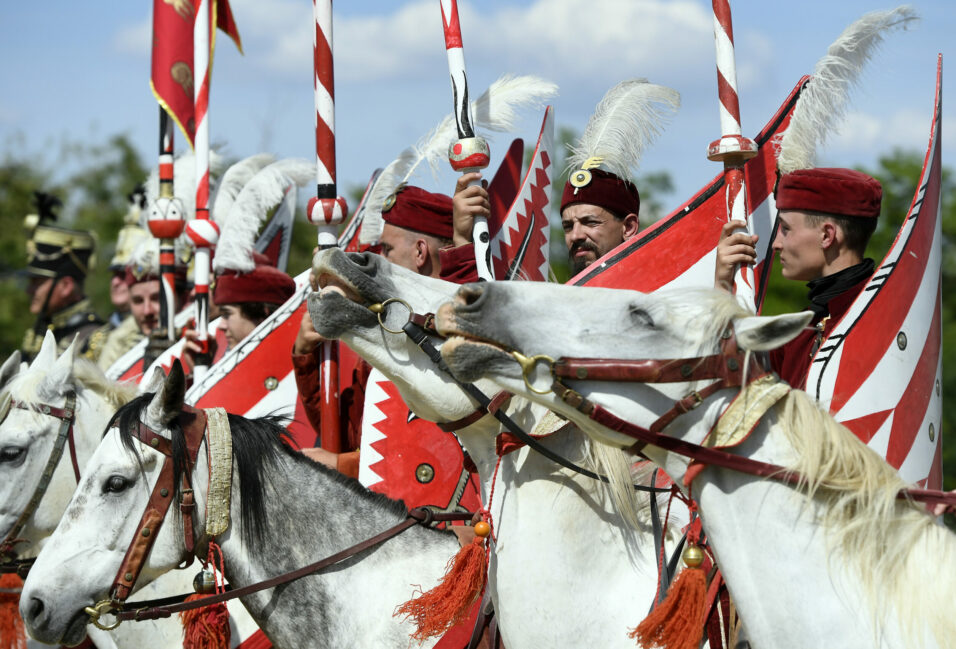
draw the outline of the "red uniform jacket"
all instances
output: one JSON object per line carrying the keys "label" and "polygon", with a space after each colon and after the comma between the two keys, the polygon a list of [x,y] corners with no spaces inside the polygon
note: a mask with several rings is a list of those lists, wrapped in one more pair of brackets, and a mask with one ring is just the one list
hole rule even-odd
{"label": "red uniform jacket", "polygon": [[794,388],[805,389],[805,385],[813,357],[823,342],[830,334],[837,323],[845,314],[855,299],[862,291],[869,279],[867,277],[826,302],[829,316],[825,318],[815,317],[810,327],[784,346],[770,352],[770,364],[774,371]]}

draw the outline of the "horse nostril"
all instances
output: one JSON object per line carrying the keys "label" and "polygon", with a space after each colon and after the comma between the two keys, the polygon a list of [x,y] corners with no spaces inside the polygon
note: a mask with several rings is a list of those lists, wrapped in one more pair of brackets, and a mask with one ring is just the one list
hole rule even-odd
{"label": "horse nostril", "polygon": [[483,284],[473,283],[471,284],[467,284],[459,288],[457,295],[459,304],[467,306],[471,306],[478,303],[485,293]]}
{"label": "horse nostril", "polygon": [[42,600],[36,597],[31,597],[26,611],[27,617],[27,621],[32,622],[38,621],[42,615],[45,607]]}

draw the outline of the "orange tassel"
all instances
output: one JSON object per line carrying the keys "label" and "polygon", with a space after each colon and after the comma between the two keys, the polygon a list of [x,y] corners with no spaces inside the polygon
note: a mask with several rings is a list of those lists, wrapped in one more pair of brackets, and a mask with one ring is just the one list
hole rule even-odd
{"label": "orange tassel", "polygon": [[4,649],[26,649],[26,636],[23,622],[18,612],[19,600],[19,591],[22,587],[23,583],[22,579],[14,574],[3,574],[0,578],[0,646]]}
{"label": "orange tassel", "polygon": [[[685,553],[684,560],[687,566],[672,583],[664,600],[634,629],[629,633],[629,637],[637,640],[643,647],[659,647],[663,649],[697,649],[701,643],[704,627],[704,615],[706,604],[706,573],[700,566],[703,558],[702,553],[696,545],[690,545]],[[696,551],[697,555],[689,557]]]}
{"label": "orange tassel", "polygon": [[[184,649],[229,649],[231,634],[228,609],[224,603],[220,602],[212,605],[184,611],[179,613],[184,630],[184,636],[183,645]],[[193,601],[207,596],[199,593],[188,596],[186,601]]]}
{"label": "orange tassel", "polygon": [[403,615],[414,619],[418,629],[410,636],[421,643],[431,637],[439,636],[468,617],[471,607],[480,595],[485,585],[487,570],[486,553],[482,536],[476,536],[473,541],[462,547],[446,568],[446,573],[436,587],[422,594],[418,597],[408,601],[397,608],[394,615]]}

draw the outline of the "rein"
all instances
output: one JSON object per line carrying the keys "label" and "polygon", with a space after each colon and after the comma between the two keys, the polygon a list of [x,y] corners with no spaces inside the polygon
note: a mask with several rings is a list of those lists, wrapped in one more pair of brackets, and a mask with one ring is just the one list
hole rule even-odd
{"label": "rein", "polygon": [[38,507],[48,488],[63,453],[64,446],[68,445],[75,477],[78,484],[80,477],[73,432],[75,419],[76,393],[72,391],[67,393],[65,406],[61,408],[43,404],[32,406],[28,403],[10,398],[9,406],[49,415],[61,420],[55,441],[39,481],[29,502],[7,535],[0,543],[0,556],[6,556],[11,558],[0,565],[0,573],[15,573],[24,577],[34,559],[16,560],[14,546],[21,541],[17,537]]}
{"label": "rein", "polygon": [[[128,620],[140,621],[150,619],[165,618],[177,613],[227,601],[287,583],[318,572],[395,537],[417,524],[428,526],[433,522],[471,520],[474,513],[436,513],[424,506],[409,511],[405,520],[372,537],[306,566],[271,578],[258,583],[189,601],[183,601],[188,595],[183,595],[152,600],[124,603],[107,600],[85,610],[96,627],[107,630],[115,628],[122,622]],[[100,615],[115,614],[116,622],[112,625],[102,625],[99,621]]]}
{"label": "rein", "polygon": [[[681,440],[661,433],[662,429],[679,416],[697,408],[707,398],[720,390],[737,387],[741,388],[772,374],[751,356],[745,383],[744,378],[746,355],[738,346],[732,329],[728,328],[721,336],[720,353],[710,356],[679,359],[640,359],[552,358],[542,355],[531,357],[512,351],[512,355],[521,367],[526,386],[539,394],[554,393],[564,402],[604,427],[634,438],[637,442],[633,448],[638,452],[648,444],[688,457],[696,464],[717,466],[761,477],[771,478],[786,484],[798,485],[805,481],[802,475],[777,465],[747,458],[719,449]],[[653,383],[669,383],[716,379],[714,383],[690,393],[678,401],[646,429],[620,418],[566,385],[561,379]],[[933,504],[946,504],[951,511],[956,507],[956,493],[916,488],[900,489],[898,498]],[[552,379],[551,389],[541,391],[532,385],[530,375],[539,362],[549,366]],[[684,478],[689,487],[691,478]]]}
{"label": "rein", "polygon": [[[171,505],[174,484],[172,443],[140,421],[132,434],[141,442],[166,456],[143,515],[115,579],[109,598],[85,609],[92,624],[103,630],[113,630],[126,620],[141,620],[168,617],[176,613],[226,601],[290,582],[333,565],[392,538],[416,524],[428,525],[438,521],[471,520],[474,513],[436,513],[426,508],[412,509],[405,520],[377,535],[314,563],[255,584],[185,602],[189,594],[137,602],[126,602]],[[207,428],[207,414],[201,410],[185,405],[178,418],[186,443],[187,465],[183,471],[180,495],[180,509],[183,520],[184,544],[190,555],[194,548],[192,513],[195,505],[188,477],[196,463],[198,452]],[[115,622],[107,624],[99,619],[104,615],[115,615]]]}
{"label": "rein", "polygon": [[[503,391],[491,399],[473,384],[460,381],[450,372],[439,351],[428,339],[429,335],[441,337],[434,325],[434,313],[417,314],[408,303],[398,298],[391,298],[383,302],[371,305],[368,309],[377,314],[380,326],[386,332],[395,334],[404,333],[457,385],[477,403],[478,407],[473,413],[459,420],[438,425],[444,432],[451,432],[472,424],[487,414],[491,414],[525,445],[552,461],[569,470],[592,479],[608,483],[608,478],[578,465],[551,450],[527,433],[501,409],[512,395]],[[389,329],[384,322],[386,307],[392,303],[398,303],[408,309],[409,315],[407,320],[400,330]],[[633,484],[632,488],[637,491],[652,493],[668,493],[671,489]]]}

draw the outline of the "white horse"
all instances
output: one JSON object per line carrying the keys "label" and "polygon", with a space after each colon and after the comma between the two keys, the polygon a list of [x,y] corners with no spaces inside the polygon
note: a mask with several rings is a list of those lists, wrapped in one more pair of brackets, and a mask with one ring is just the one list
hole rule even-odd
{"label": "white horse", "polygon": [[[951,576],[956,563],[956,538],[920,506],[896,497],[904,485],[890,466],[800,391],[791,391],[761,418],[752,435],[731,452],[798,471],[806,480],[799,488],[723,468],[707,467],[691,484],[707,534],[753,647],[761,648],[830,647],[871,648],[953,647],[956,642],[956,617],[948,610],[956,592]],[[741,349],[760,353],[794,338],[808,324],[810,313],[758,318],[740,309],[732,297],[713,291],[645,295],[630,291],[513,283],[464,286],[455,301],[440,308],[437,327],[444,334],[457,336],[443,345],[443,358],[462,381],[491,376],[502,387],[535,399],[566,416],[599,440],[625,447],[635,440],[595,421],[551,392],[550,360],[542,358],[523,373],[511,351],[557,358],[677,359],[714,354],[725,331],[731,326]],[[566,379],[566,385],[619,418],[646,428],[701,383],[635,383]],[[700,444],[739,389],[721,389],[664,428],[665,435]],[[681,484],[688,467],[688,459],[649,445],[644,451]],[[746,409],[756,402],[755,386],[739,398]]]}
{"label": "white horse", "polygon": [[[640,495],[640,522],[636,528],[628,524],[599,482],[564,469],[527,447],[503,456],[496,472],[495,438],[501,426],[490,414],[455,432],[479,470],[483,502],[490,507],[497,537],[489,568],[489,583],[503,639],[509,649],[551,646],[634,647],[626,633],[648,612],[657,591],[658,573],[646,494]],[[436,422],[458,421],[476,411],[474,402],[405,335],[385,332],[368,305],[399,297],[419,313],[431,312],[454,295],[457,285],[413,273],[376,255],[348,254],[332,248],[317,255],[312,269],[323,291],[310,296],[310,313],[318,333],[340,339],[395,383],[406,403],[417,416]],[[610,474],[626,485],[623,499],[632,509],[636,506],[624,453],[591,443],[579,430],[552,416],[561,429],[541,442],[553,451],[580,464],[607,471],[608,464],[618,470]],[[546,411],[540,407],[532,409],[525,399],[514,398],[506,411],[530,432]],[[409,311],[399,303],[390,303],[384,315],[388,329],[399,330]],[[671,521],[670,530],[677,531],[686,523],[686,510]],[[487,379],[477,384],[489,397],[497,391]],[[606,456],[597,468],[589,463],[592,450]],[[666,554],[669,558],[675,541],[670,535]]]}
{"label": "white horse", "polygon": [[[31,635],[46,641],[76,642],[82,635],[87,618],[84,608],[107,597],[131,539],[140,534],[139,521],[166,457],[132,435],[141,422],[170,442],[183,467],[187,462],[180,448],[183,432],[177,419],[182,411],[185,379],[177,362],[157,393],[141,395],[119,410],[85,469],[85,473],[60,523],[37,558],[24,585],[20,609]],[[225,560],[225,577],[237,589],[310,564],[376,535],[406,518],[405,508],[312,461],[283,443],[285,429],[268,419],[250,420],[228,415],[232,443],[230,525],[217,539]],[[344,561],[328,571],[241,598],[243,603],[274,645],[289,649],[327,644],[346,648],[408,647],[411,623],[392,616],[395,607],[412,597],[415,583],[429,589],[443,574],[447,561],[460,547],[454,534],[415,525],[400,535]],[[143,565],[140,581],[149,581],[192,559],[184,547],[182,514],[172,506]],[[200,443],[194,468],[187,470],[195,497],[193,524],[196,555],[205,556],[205,543],[200,544],[205,524],[210,469],[206,441]]]}
{"label": "white horse", "polygon": [[[66,405],[69,392],[75,394],[73,429],[76,461],[82,475],[85,463],[92,455],[112,414],[136,395],[137,386],[111,382],[94,364],[82,359],[75,359],[72,345],[57,359],[55,339],[48,332],[37,356],[29,367],[20,367],[19,355],[13,356],[0,368],[0,382],[6,397],[21,405],[12,405],[0,425],[0,539],[6,538],[34,496],[64,420],[42,411],[44,406],[56,409]],[[64,441],[61,455],[38,504],[16,533],[18,558],[35,557],[61,519],[77,484],[69,445]],[[182,626],[176,618],[126,624],[108,633],[89,625],[87,630],[97,647],[182,647]],[[192,591],[194,569],[172,573],[146,587],[140,594],[141,598],[163,597]],[[255,631],[254,623],[240,604],[230,606],[234,645]]]}

